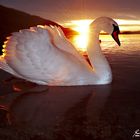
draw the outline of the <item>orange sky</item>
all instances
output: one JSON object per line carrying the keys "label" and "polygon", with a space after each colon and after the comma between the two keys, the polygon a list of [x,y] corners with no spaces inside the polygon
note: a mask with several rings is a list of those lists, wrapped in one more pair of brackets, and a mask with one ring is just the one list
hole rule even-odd
{"label": "orange sky", "polygon": [[117,22],[120,26],[120,30],[123,31],[140,31],[140,20],[127,20],[119,19],[115,21],[117,21]]}
{"label": "orange sky", "polygon": [[0,0],[0,4],[6,6],[21,10],[31,14],[37,15],[44,18],[59,22],[65,20],[83,19],[87,19],[96,18],[102,16],[108,16],[113,18],[126,19],[140,20],[140,0],[92,0]]}

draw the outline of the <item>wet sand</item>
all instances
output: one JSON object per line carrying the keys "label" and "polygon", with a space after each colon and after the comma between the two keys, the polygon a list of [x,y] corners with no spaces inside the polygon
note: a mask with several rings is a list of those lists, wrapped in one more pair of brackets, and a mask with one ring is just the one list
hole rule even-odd
{"label": "wet sand", "polygon": [[97,86],[54,87],[42,86],[38,86],[34,84],[18,79],[8,79],[12,77],[12,76],[3,71],[0,71],[0,104],[1,108],[0,113],[0,140],[127,140],[136,138],[133,136],[135,131],[140,128],[140,78],[139,74],[140,66],[140,55],[129,54],[115,54],[106,54],[109,61],[111,65],[113,74],[113,81],[111,85]]}

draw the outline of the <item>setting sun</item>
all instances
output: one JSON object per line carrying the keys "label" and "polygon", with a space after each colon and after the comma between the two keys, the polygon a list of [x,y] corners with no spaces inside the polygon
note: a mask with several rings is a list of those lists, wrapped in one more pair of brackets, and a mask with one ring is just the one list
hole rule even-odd
{"label": "setting sun", "polygon": [[94,20],[72,20],[70,24],[73,25],[71,28],[79,33],[79,34],[74,37],[72,41],[74,44],[74,45],[78,50],[83,52],[86,51],[88,40],[89,31],[89,27],[90,23]]}
{"label": "setting sun", "polygon": [[[78,32],[78,36],[77,34],[72,36],[72,38],[70,38],[70,40],[76,48],[81,54],[85,54],[87,50],[87,47],[89,35],[89,30],[90,32],[89,27],[90,23],[94,21],[94,19],[84,19],[82,20],[74,20],[68,21],[64,23],[62,23],[63,25],[64,26],[72,29]],[[134,34],[140,31],[140,20],[131,20],[119,19],[115,19],[115,20],[119,25],[121,33],[124,34],[124,33],[127,34],[124,32],[128,32],[130,34]],[[107,35],[105,35],[101,34],[99,39],[102,41],[101,47],[103,48],[103,49],[114,45],[114,42],[111,36]],[[121,35],[121,39],[123,39],[123,35]]]}
{"label": "setting sun", "polygon": [[89,35],[88,37],[89,31],[89,26],[92,21],[93,20],[73,20],[72,23],[75,24],[75,27],[72,28],[78,32],[80,34],[76,36],[73,41],[74,41],[75,46],[76,46],[79,51],[86,51],[88,40]]}

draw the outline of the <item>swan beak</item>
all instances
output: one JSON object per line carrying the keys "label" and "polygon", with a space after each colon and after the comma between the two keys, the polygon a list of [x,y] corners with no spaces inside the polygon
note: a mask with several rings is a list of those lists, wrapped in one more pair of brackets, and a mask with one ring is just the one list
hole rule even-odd
{"label": "swan beak", "polygon": [[119,33],[119,31],[113,31],[112,36],[115,41],[116,41],[119,46],[121,45],[118,35]]}
{"label": "swan beak", "polygon": [[121,44],[118,36],[120,32],[119,27],[113,24],[114,29],[112,35],[113,39],[114,39],[120,47]]}

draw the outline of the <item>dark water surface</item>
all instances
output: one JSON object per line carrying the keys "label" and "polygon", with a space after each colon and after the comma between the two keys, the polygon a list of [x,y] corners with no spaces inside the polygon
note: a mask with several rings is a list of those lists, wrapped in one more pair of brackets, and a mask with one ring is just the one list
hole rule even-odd
{"label": "dark water surface", "polygon": [[119,140],[140,139],[139,135],[136,137],[134,134],[136,130],[140,129],[140,44],[138,48],[135,40],[135,45],[133,46],[130,40],[131,44],[122,41],[124,46],[120,48],[109,48],[104,50],[104,52],[111,65],[113,74],[113,80],[112,84],[108,85],[100,86],[86,86],[64,87],[58,87],[38,86],[34,84],[26,82],[22,80],[16,79],[11,78],[12,76],[3,71],[0,71],[0,118],[0,140]]}

